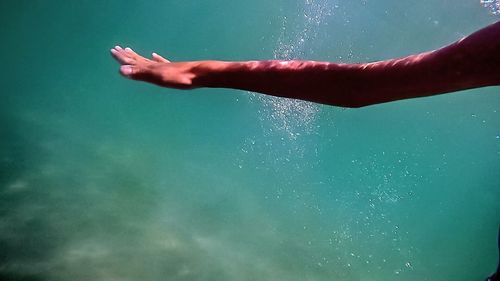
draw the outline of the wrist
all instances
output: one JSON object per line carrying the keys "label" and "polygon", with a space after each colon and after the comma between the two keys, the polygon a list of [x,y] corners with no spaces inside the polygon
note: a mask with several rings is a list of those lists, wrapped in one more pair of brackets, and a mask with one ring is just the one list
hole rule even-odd
{"label": "wrist", "polygon": [[205,87],[209,87],[213,88],[222,87],[226,86],[224,80],[228,80],[227,74],[231,72],[230,69],[235,63],[219,61],[199,61],[197,62],[191,62],[191,72],[193,76],[192,81],[192,86],[195,88]]}

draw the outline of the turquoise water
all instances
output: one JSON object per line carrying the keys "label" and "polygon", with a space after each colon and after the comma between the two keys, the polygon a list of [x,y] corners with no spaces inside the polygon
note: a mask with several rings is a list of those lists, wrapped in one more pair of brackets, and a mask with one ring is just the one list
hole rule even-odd
{"label": "turquoise water", "polygon": [[500,218],[500,88],[491,88],[349,110],[231,90],[212,89],[183,92],[125,80],[117,74],[118,66],[109,55],[109,48],[117,44],[131,47],[142,53],[157,52],[173,60],[217,59],[230,60],[296,58],[350,62],[372,61],[434,49],[498,20],[477,1],[329,1],[325,0],[269,1],[102,1],[0,1],[1,70],[0,137],[0,280],[344,280],[482,280],[495,269],[497,261],[496,237]]}

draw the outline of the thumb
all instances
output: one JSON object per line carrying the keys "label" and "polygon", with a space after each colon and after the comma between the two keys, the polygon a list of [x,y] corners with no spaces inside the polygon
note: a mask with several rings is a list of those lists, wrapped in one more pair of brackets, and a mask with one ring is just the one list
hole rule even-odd
{"label": "thumb", "polygon": [[137,74],[137,69],[136,69],[131,65],[122,65],[120,68],[120,72],[123,76],[131,78],[136,74]]}

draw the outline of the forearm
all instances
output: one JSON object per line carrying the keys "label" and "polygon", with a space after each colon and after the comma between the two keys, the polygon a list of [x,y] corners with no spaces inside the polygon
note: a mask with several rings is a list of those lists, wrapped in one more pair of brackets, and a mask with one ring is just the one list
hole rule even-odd
{"label": "forearm", "polygon": [[349,107],[357,107],[403,99],[427,96],[473,88],[500,84],[500,24],[496,23],[440,50],[409,56],[404,58],[364,64],[339,64],[327,62],[301,61],[265,61],[231,62],[209,61],[197,62],[193,69],[194,74],[193,87],[233,88],[258,92],[275,96],[293,98],[333,105]]}
{"label": "forearm", "polygon": [[304,61],[258,61],[234,62],[206,61],[199,64],[195,69],[196,77],[193,82],[195,86],[221,88],[231,88],[245,90],[267,94],[275,96],[307,100],[321,103],[341,105],[349,101],[346,95],[341,95],[342,91],[352,91],[356,83],[350,83],[345,79],[353,79],[356,74],[355,66],[338,64],[326,62]]}

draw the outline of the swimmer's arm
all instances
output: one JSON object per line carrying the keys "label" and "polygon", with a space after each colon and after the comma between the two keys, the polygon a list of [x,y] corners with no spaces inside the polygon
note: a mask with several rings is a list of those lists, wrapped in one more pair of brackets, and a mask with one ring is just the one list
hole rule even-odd
{"label": "swimmer's arm", "polygon": [[200,61],[172,63],[156,55],[150,60],[137,55],[130,49],[114,48],[112,52],[116,59],[122,64],[121,73],[130,78],[173,88],[188,89],[205,87],[241,89],[275,96],[299,99],[332,105],[348,107],[359,107],[403,99],[427,96],[474,88],[500,84],[500,22],[489,26],[457,42],[438,50],[397,59],[363,64],[340,64],[328,62],[300,61],[254,61],[240,62]]}
{"label": "swimmer's arm", "polygon": [[500,84],[500,21],[453,44],[435,51],[409,56],[404,58],[364,64],[340,64],[325,62],[298,61],[212,62],[202,62],[194,69],[197,74],[193,81],[195,87],[218,87],[242,89],[276,96],[300,99],[326,104],[348,107],[358,107],[398,100],[439,94],[474,88]]}

